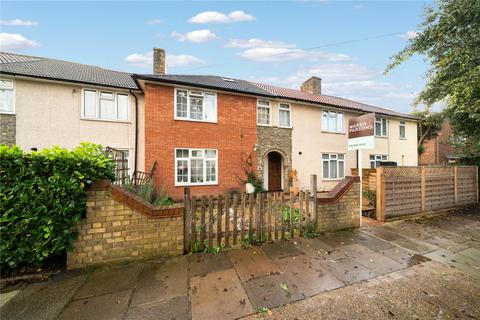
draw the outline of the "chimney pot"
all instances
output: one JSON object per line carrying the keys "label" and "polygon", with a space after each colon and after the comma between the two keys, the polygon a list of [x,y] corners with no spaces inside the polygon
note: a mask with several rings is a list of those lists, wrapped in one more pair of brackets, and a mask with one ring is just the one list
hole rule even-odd
{"label": "chimney pot", "polygon": [[166,74],[166,59],[165,50],[161,48],[153,48],[153,74],[156,75],[162,75]]}
{"label": "chimney pot", "polygon": [[321,95],[321,78],[314,76],[312,76],[301,85],[301,91],[309,93],[316,95]]}

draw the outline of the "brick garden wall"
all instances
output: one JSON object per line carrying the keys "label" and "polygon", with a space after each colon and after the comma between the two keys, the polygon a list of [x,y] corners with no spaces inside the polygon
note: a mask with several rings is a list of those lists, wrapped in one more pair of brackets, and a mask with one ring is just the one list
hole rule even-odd
{"label": "brick garden wall", "polygon": [[0,114],[0,129],[1,127],[0,136],[0,144],[2,144],[10,146],[14,145],[16,142],[16,115],[12,114]]}
{"label": "brick garden wall", "polygon": [[171,256],[183,254],[183,208],[169,208],[153,210],[147,206],[124,194],[117,187],[106,184],[98,184],[88,191],[86,216],[78,227],[79,235],[73,246],[74,250],[67,255],[67,269],[83,268],[92,265],[127,260],[163,256]]}
{"label": "brick garden wall", "polygon": [[[317,212],[317,232],[331,232],[344,229],[359,228],[360,226],[359,200],[360,184],[359,179],[350,177],[341,182],[333,189],[328,193],[332,196],[323,200],[320,197]],[[353,179],[348,182],[347,179]]]}

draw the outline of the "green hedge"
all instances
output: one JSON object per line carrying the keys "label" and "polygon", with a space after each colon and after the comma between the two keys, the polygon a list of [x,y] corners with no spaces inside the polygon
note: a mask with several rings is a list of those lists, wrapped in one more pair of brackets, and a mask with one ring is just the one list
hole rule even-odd
{"label": "green hedge", "polygon": [[114,179],[114,164],[101,152],[101,146],[87,143],[83,143],[73,150],[56,147],[38,152],[25,153],[18,146],[8,147],[0,144],[0,260],[2,272],[14,269],[26,269],[39,266],[47,259],[53,256],[60,255],[70,248],[75,236],[75,226],[79,221],[86,208],[86,187],[93,182],[100,179]]}

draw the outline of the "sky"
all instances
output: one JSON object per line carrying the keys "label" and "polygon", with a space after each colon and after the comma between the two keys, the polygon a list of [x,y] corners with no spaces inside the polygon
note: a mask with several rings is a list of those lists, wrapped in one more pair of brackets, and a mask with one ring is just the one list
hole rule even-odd
{"label": "sky", "polygon": [[296,89],[311,76],[322,77],[322,93],[341,97],[407,113],[412,112],[415,97],[425,84],[424,76],[429,64],[420,56],[415,56],[386,75],[383,74],[391,56],[403,48],[419,29],[425,7],[432,3],[423,1],[336,1],[332,0],[264,1],[198,1],[192,2],[136,1],[30,2],[1,0],[0,5],[0,50],[5,51],[71,61],[99,66],[110,69],[135,73],[152,73],[152,47],[164,48],[167,53],[168,74],[210,74],[243,79]]}

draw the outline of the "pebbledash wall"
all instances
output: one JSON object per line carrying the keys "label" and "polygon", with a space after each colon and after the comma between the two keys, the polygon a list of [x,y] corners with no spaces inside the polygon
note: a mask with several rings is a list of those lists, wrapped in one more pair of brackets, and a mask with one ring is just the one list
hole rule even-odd
{"label": "pebbledash wall", "polygon": [[[78,228],[78,238],[73,244],[73,250],[67,254],[67,269],[75,269],[98,265],[138,259],[145,259],[163,256],[173,256],[183,254],[184,222],[184,211],[183,204],[178,204],[166,207],[157,207],[147,204],[137,197],[118,186],[114,186],[106,181],[101,181],[94,184],[88,192],[86,217],[82,220]],[[317,232],[330,232],[343,229],[356,228],[360,226],[360,217],[358,207],[359,177],[347,177],[329,192],[318,195]]]}
{"label": "pebbledash wall", "polygon": [[117,186],[112,186],[108,181],[96,182],[87,193],[87,209],[86,216],[78,227],[78,237],[73,246],[73,251],[67,254],[67,269],[83,268],[88,266],[142,258],[179,255],[183,253],[183,205],[177,205],[161,208],[149,205]]}

